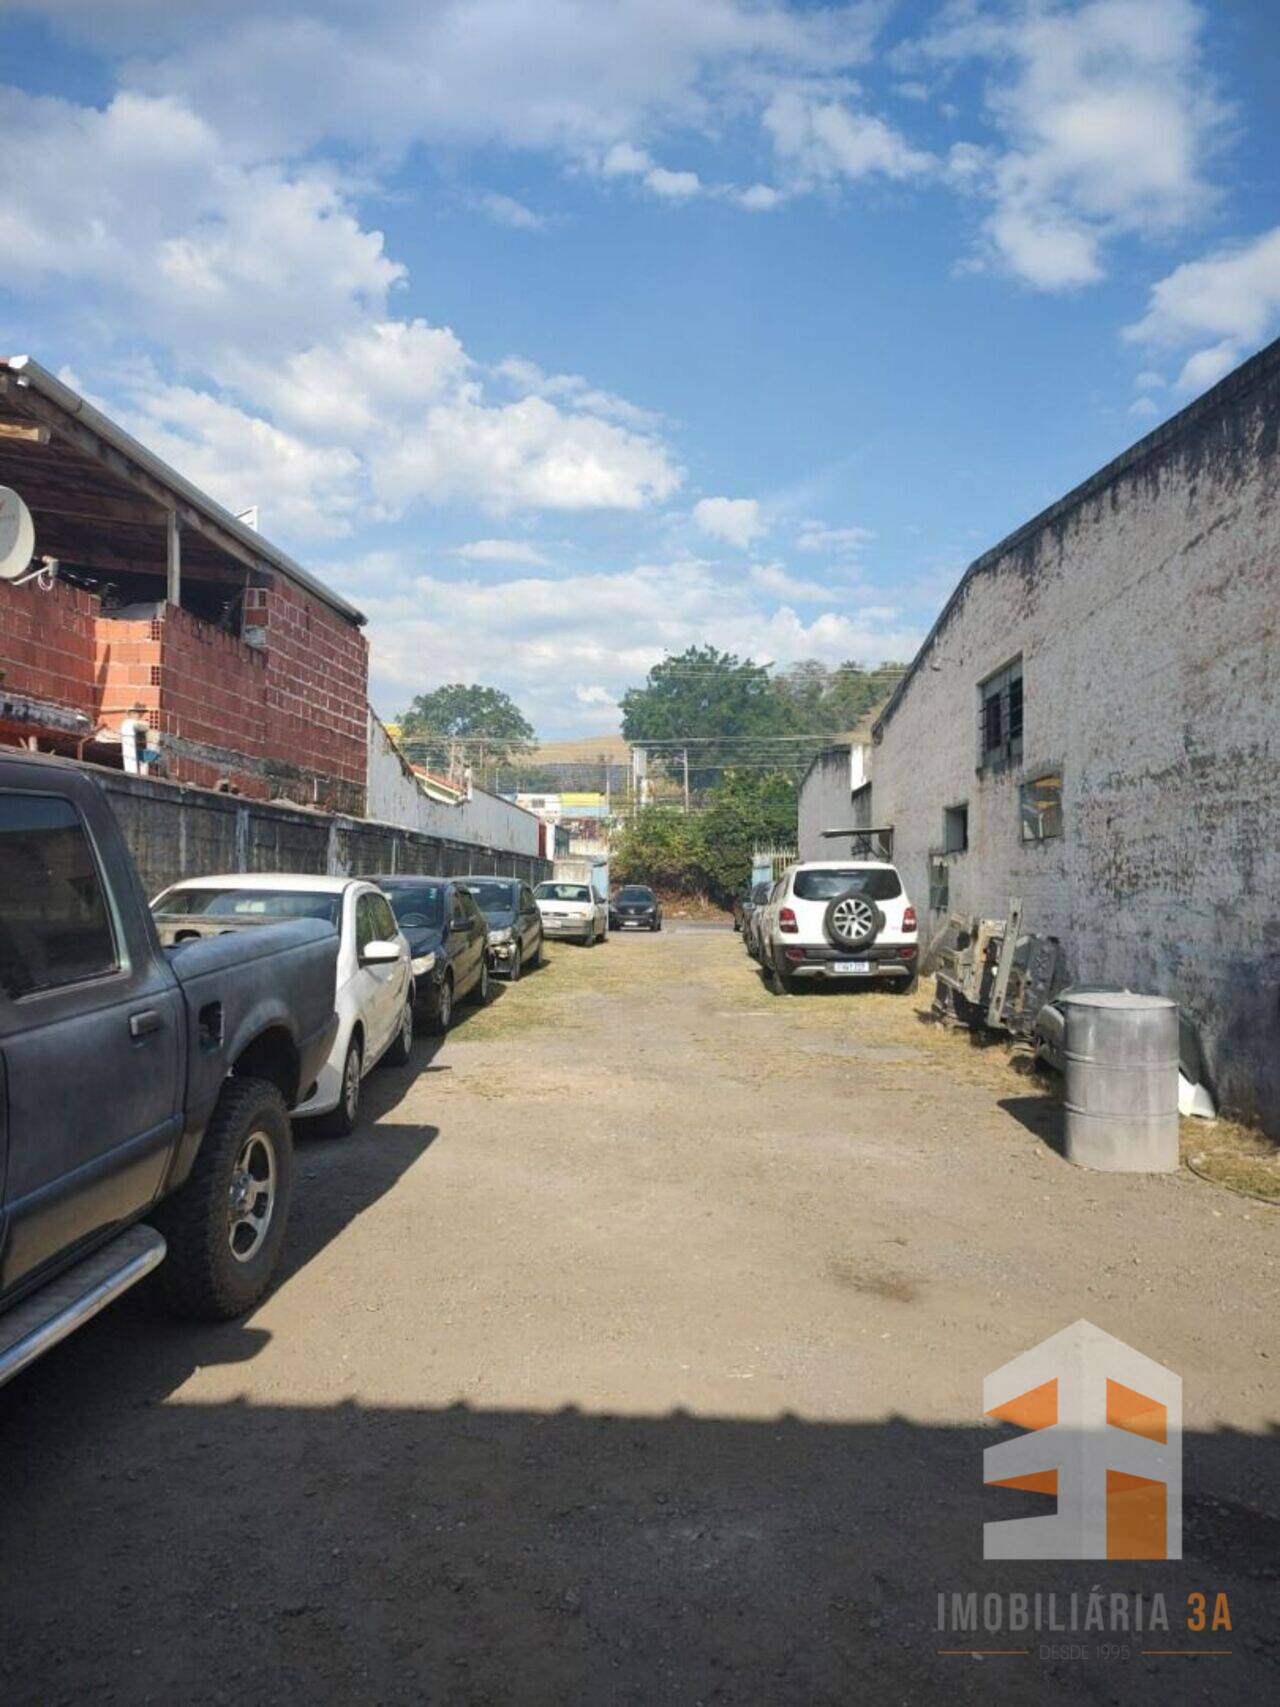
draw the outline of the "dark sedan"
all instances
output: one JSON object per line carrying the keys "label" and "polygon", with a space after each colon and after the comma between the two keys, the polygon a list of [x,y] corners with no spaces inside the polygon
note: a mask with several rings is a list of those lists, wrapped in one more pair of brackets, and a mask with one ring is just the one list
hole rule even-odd
{"label": "dark sedan", "polygon": [[655,931],[662,929],[662,915],[661,904],[654,892],[646,886],[625,886],[617,892],[610,904],[610,929],[622,930],[630,927],[643,928]]}
{"label": "dark sedan", "polygon": [[484,914],[488,928],[488,951],[491,970],[505,974],[511,982],[517,981],[525,968],[539,966],[543,955],[543,927],[540,913],[530,885],[520,879],[483,876],[469,876],[457,879],[471,894]]}
{"label": "dark sedan", "polygon": [[469,995],[482,1005],[489,997],[488,925],[478,905],[462,882],[434,877],[380,875],[370,878],[388,895],[398,926],[410,945],[414,977],[414,1011],[418,1023],[441,1034],[449,1029],[455,1003]]}

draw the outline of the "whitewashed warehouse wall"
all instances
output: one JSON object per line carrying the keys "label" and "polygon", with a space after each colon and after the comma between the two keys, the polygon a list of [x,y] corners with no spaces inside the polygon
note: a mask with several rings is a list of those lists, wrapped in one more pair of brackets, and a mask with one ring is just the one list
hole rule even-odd
{"label": "whitewashed warehouse wall", "polygon": [[[1280,1133],[1280,394],[1280,347],[1277,342],[970,568],[875,729],[871,761],[872,814],[894,828],[894,854],[923,919],[928,918],[930,854],[943,846],[943,808],[968,803],[969,849],[947,857],[951,910],[999,915],[1011,893],[1024,897],[1026,928],[1060,935],[1076,980],[1122,983],[1178,998],[1200,1025],[1219,1093],[1227,1107]],[[1023,670],[1024,732],[1021,761],[979,768],[978,704],[982,680],[1020,656]],[[1064,834],[1038,844],[1020,839],[1019,783],[1061,769]]]}
{"label": "whitewashed warehouse wall", "polygon": [[476,787],[470,800],[452,806],[432,800],[425,794],[378,718],[371,713],[369,718],[367,815],[371,819],[493,849],[539,858],[538,819],[528,811]]}

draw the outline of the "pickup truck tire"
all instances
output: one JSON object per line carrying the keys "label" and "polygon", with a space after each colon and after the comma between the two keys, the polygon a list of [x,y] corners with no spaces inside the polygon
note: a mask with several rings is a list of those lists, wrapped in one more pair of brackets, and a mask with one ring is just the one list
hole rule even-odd
{"label": "pickup truck tire", "polygon": [[795,986],[794,979],[775,964],[769,968],[769,986],[772,993],[777,996],[786,996],[794,993]]}
{"label": "pickup truck tire", "polygon": [[409,1063],[412,1053],[414,1030],[414,1011],[411,993],[403,1008],[400,1026],[395,1037],[384,1053],[381,1063],[391,1067],[403,1067]]}
{"label": "pickup truck tire", "polygon": [[227,1079],[187,1181],[152,1217],[170,1249],[156,1276],[166,1302],[177,1315],[200,1320],[227,1320],[242,1314],[263,1296],[273,1278],[284,1239],[293,1190],[294,1158],[290,1118],[280,1091],[268,1081],[249,1077]]}

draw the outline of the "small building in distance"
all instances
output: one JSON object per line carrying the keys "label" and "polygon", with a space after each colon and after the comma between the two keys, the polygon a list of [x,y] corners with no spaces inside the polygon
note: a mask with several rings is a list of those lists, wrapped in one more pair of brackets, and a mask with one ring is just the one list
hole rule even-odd
{"label": "small building in distance", "polygon": [[358,815],[365,811],[367,651],[360,612],[163,462],[68,386],[27,357],[0,358],[0,484],[16,490],[33,515],[37,559],[56,560],[56,572],[18,587],[0,581],[0,742],[29,744],[114,766],[124,762],[124,724],[145,726],[153,774],[188,783]]}

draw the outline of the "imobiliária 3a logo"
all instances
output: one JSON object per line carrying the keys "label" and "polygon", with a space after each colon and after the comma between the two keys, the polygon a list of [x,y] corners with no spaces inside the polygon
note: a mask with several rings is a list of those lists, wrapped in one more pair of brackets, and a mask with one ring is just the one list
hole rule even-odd
{"label": "imobili\u00e1ria 3a logo", "polygon": [[1182,1548],[1182,1384],[1179,1376],[1082,1318],[1004,1365],[984,1380],[984,1413],[1027,1432],[984,1450],[984,1483],[1056,1497],[1055,1512],[984,1523],[983,1557],[989,1560],[1181,1559]]}

